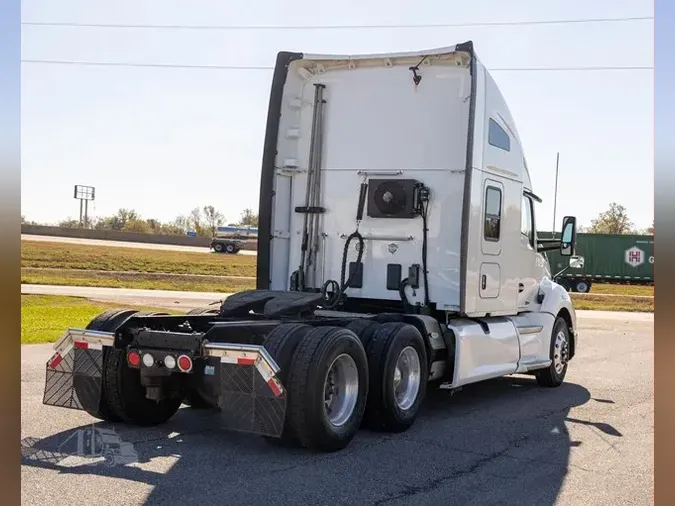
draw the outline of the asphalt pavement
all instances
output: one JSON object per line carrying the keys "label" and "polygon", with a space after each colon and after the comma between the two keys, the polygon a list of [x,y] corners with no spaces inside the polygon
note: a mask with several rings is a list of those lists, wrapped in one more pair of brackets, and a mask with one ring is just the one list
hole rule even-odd
{"label": "asphalt pavement", "polygon": [[418,505],[641,505],[653,504],[653,315],[642,316],[579,312],[581,337],[564,386],[556,389],[539,388],[532,378],[516,376],[469,386],[453,395],[444,391],[430,391],[416,424],[404,434],[379,434],[362,430],[345,450],[329,455],[271,445],[259,437],[219,431],[216,414],[183,409],[163,427],[139,428],[99,423],[95,427],[113,428],[122,441],[132,443],[139,459],[134,463],[109,467],[77,457],[60,458],[53,453],[68,437],[96,421],[82,412],[42,405],[45,362],[52,353],[51,345],[22,346],[22,503],[26,505],[59,504],[85,505],[98,504],[137,505],[189,504]]}

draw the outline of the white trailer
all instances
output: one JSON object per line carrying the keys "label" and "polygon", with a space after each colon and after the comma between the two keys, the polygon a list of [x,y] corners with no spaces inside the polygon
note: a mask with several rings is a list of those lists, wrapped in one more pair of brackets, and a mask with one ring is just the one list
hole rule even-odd
{"label": "white trailer", "polygon": [[553,281],[543,251],[559,250],[575,268],[584,262],[575,256],[576,219],[564,217],[559,241],[538,241],[534,208],[540,199],[534,194],[521,142],[505,101],[487,69],[478,61],[471,41],[446,48],[405,53],[347,56],[279,53],[272,82],[260,185],[257,289],[233,295],[218,308],[184,316],[150,315],[127,311],[104,312],[84,330],[70,329],[56,345],[56,354],[48,364],[44,403],[82,409],[99,418],[141,424],[164,423],[185,400],[193,407],[213,408],[226,427],[292,441],[312,449],[331,451],[345,447],[362,424],[381,430],[402,431],[412,426],[429,385],[453,388],[513,373],[533,374],[542,386],[556,387],[562,383],[578,339],[575,312],[568,292]]}

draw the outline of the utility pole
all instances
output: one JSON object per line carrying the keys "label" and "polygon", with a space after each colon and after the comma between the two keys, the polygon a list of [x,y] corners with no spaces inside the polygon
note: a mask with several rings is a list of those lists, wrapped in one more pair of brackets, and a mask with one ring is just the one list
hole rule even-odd
{"label": "utility pole", "polygon": [[556,222],[557,200],[558,185],[559,163],[559,151],[556,156],[555,182],[554,191],[554,197],[553,216],[553,220],[552,237],[555,238],[556,226]]}
{"label": "utility pole", "polygon": [[91,186],[75,185],[74,188],[74,198],[80,200],[80,215],[79,219],[81,227],[88,228],[89,221],[88,216],[88,202],[95,200],[95,188]]}

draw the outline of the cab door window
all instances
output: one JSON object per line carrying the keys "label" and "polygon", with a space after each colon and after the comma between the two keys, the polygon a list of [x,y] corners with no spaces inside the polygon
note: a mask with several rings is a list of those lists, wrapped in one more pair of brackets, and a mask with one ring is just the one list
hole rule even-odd
{"label": "cab door window", "polygon": [[524,195],[522,198],[521,223],[521,234],[527,239],[529,244],[534,248],[534,230],[533,207],[532,200],[528,197]]}

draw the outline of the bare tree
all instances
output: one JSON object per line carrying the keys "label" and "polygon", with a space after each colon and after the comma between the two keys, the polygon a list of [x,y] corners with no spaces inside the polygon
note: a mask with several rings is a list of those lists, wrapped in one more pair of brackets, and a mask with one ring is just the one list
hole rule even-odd
{"label": "bare tree", "polygon": [[190,213],[188,217],[188,221],[190,228],[199,236],[203,236],[208,234],[208,230],[204,223],[202,214],[200,208],[194,208]]}
{"label": "bare tree", "polygon": [[225,220],[224,216],[216,210],[214,206],[209,205],[203,208],[205,222],[209,232],[212,236],[216,235],[217,228],[223,224]]}
{"label": "bare tree", "polygon": [[251,227],[258,227],[258,214],[255,214],[251,209],[247,208],[242,213],[240,219],[240,226]]}

